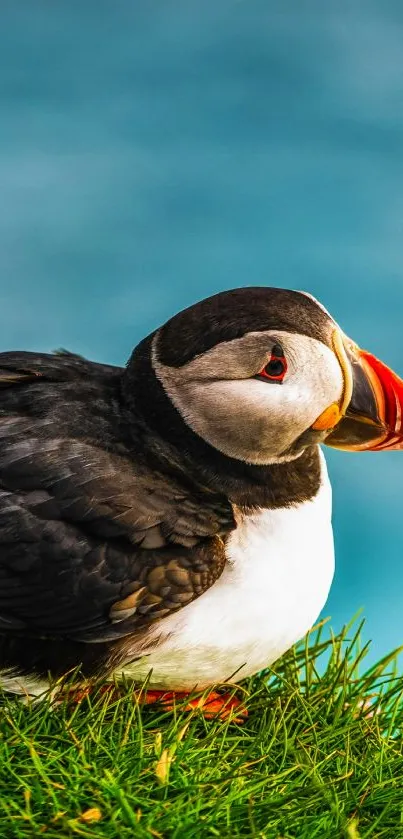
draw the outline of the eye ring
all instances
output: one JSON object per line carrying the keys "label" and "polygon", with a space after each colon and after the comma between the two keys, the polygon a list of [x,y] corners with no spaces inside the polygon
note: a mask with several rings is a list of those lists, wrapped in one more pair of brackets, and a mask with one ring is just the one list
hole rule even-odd
{"label": "eye ring", "polygon": [[271,355],[269,360],[263,368],[255,378],[268,382],[282,384],[283,381],[287,372],[287,364],[282,347],[278,344],[275,344],[272,349]]}

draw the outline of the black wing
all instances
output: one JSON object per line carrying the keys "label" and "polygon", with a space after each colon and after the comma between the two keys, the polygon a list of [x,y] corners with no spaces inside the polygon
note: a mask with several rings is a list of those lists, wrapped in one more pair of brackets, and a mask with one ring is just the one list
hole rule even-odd
{"label": "black wing", "polygon": [[222,537],[234,526],[232,510],[228,502],[211,495],[208,503],[178,483],[150,469],[141,457],[136,463],[115,432],[119,425],[119,402],[117,382],[122,370],[93,364],[73,355],[37,356],[28,353],[0,354],[0,632],[103,641],[130,634],[190,602],[213,584],[222,571],[225,561]]}

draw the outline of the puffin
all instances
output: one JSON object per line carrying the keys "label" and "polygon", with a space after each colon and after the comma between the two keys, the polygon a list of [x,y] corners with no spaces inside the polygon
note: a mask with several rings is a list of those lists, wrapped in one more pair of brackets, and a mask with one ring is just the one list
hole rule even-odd
{"label": "puffin", "polygon": [[241,702],[225,689],[271,665],[313,626],[326,602],[334,571],[331,490],[321,444],[350,451],[402,450],[403,382],[389,367],[348,338],[326,309],[308,293],[264,286],[223,291],[180,312],[138,344],[124,368],[96,363],[64,350],[52,354],[17,351],[0,353],[0,685],[7,691],[37,696],[73,670],[85,684],[100,678],[109,684],[127,680],[145,701],[162,701],[170,708],[177,697],[185,699],[185,708],[201,707],[207,715],[235,713]]}

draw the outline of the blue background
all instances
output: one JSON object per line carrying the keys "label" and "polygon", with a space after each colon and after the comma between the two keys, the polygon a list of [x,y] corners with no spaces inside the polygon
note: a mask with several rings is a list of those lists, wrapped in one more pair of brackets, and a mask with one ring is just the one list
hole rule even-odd
{"label": "blue background", "polygon": [[[100,361],[124,363],[135,343],[180,308],[219,290],[244,285],[267,284],[308,290],[319,298],[353,338],[403,373],[403,46],[403,7],[399,0],[379,2],[234,0],[78,0],[2,0],[0,38],[2,62],[0,124],[0,349],[50,350],[63,346]],[[366,638],[373,638],[372,658],[403,642],[402,588],[403,584],[403,455],[399,453],[356,455],[328,452],[334,492],[337,575],[326,610],[336,630],[362,605],[367,619]]]}

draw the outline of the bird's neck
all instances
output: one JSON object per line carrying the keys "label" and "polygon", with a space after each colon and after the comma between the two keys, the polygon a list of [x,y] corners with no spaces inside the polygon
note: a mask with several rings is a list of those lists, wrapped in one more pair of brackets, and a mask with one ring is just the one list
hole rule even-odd
{"label": "bird's neck", "polygon": [[185,422],[166,394],[161,383],[155,376],[151,362],[151,347],[152,335],[137,347],[130,360],[122,381],[123,398],[130,415],[129,422],[134,444],[140,439],[142,450],[147,452],[147,459],[151,466],[174,476],[189,485],[193,483],[197,492],[203,491],[224,496],[237,506],[245,508],[276,508],[287,507],[316,497],[321,483],[321,472],[319,446],[310,446],[295,460],[278,464],[254,465],[227,456],[211,446],[195,433]]}

